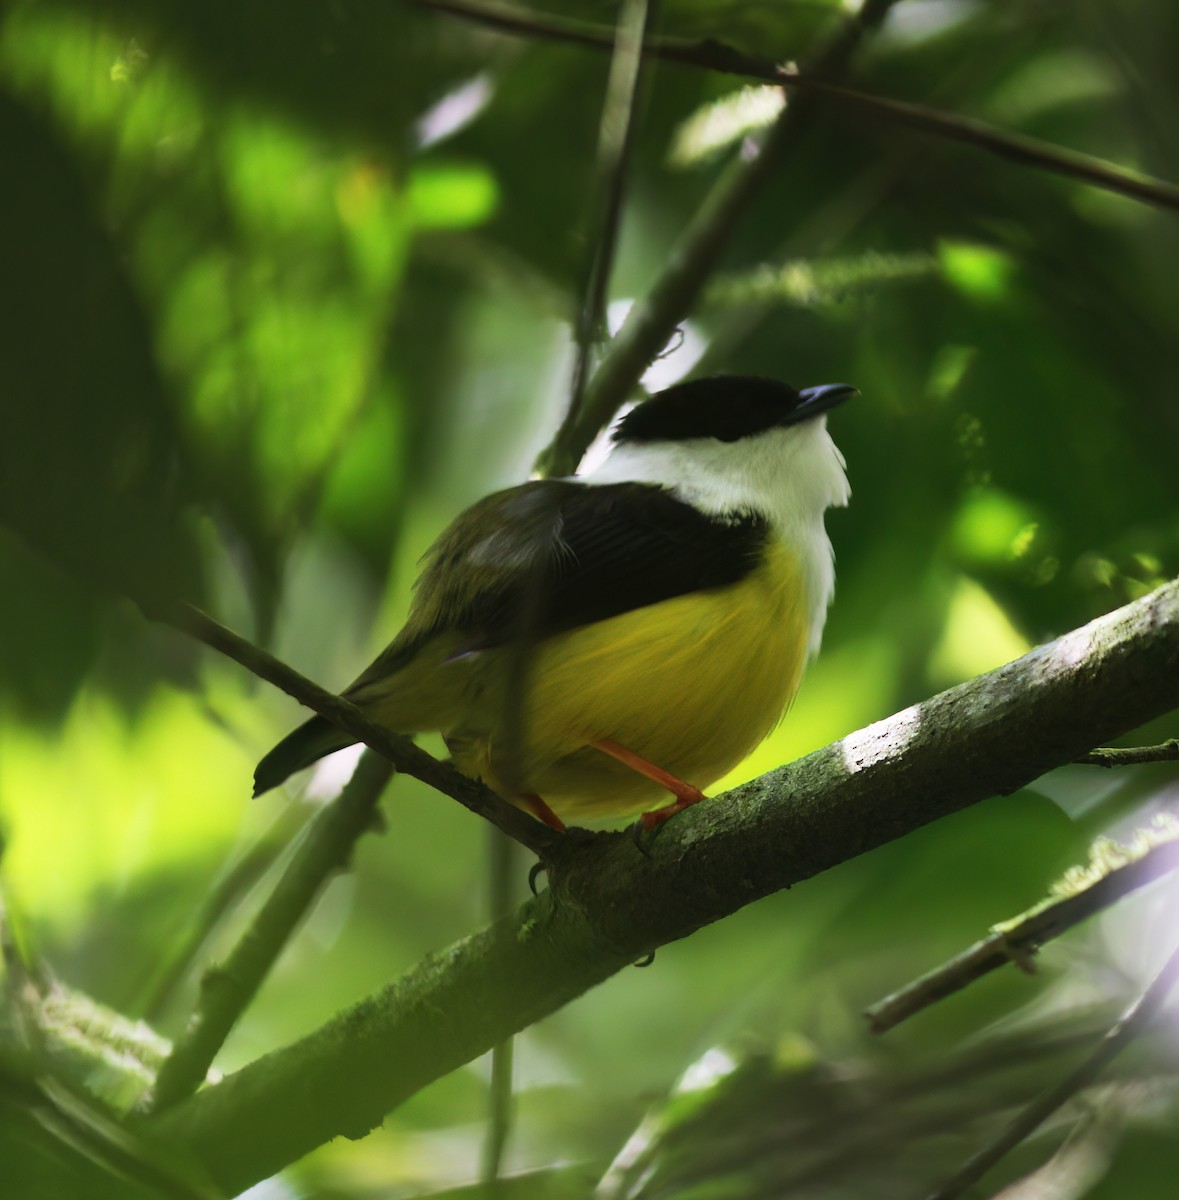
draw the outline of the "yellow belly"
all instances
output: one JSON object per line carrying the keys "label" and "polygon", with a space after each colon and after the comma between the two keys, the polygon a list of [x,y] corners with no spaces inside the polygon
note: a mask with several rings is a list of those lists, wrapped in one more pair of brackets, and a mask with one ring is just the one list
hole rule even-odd
{"label": "yellow belly", "polygon": [[808,627],[803,584],[796,562],[784,547],[775,544],[757,570],[735,587],[681,596],[548,639],[534,652],[515,761],[506,761],[507,738],[503,733],[503,669],[482,669],[470,680],[446,733],[458,767],[514,801],[522,791],[537,793],[564,820],[624,815],[669,802],[668,792],[589,745],[598,739],[611,739],[688,783],[704,789],[734,767],[774,728],[796,693],[805,667]]}

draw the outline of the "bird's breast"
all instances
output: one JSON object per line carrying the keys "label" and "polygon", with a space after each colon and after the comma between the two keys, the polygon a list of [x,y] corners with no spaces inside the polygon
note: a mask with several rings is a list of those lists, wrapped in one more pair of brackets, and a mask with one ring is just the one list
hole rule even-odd
{"label": "bird's breast", "polygon": [[[662,790],[589,745],[599,739],[610,738],[682,779],[703,789],[737,765],[774,727],[798,690],[807,656],[808,624],[806,585],[798,557],[776,539],[767,545],[758,564],[736,584],[682,595],[549,638],[535,652],[523,715],[524,741],[522,770],[497,760],[496,749],[505,742],[494,733],[473,739],[465,768],[483,776],[493,787],[504,778],[519,780],[566,819],[626,814],[664,801]],[[485,715],[467,723],[473,728],[490,723]]]}

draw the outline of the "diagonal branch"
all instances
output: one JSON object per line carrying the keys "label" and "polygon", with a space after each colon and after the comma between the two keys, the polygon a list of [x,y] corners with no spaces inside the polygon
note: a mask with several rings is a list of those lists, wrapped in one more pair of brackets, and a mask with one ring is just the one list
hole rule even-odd
{"label": "diagonal branch", "polygon": [[1179,211],[1179,186],[1108,162],[1094,156],[1056,146],[1038,139],[996,128],[976,119],[943,112],[920,105],[868,94],[817,78],[805,76],[793,71],[780,71],[777,81],[787,86],[804,88],[858,108],[868,115],[897,123],[918,131],[972,146],[1010,161],[1039,168],[1167,210]]}
{"label": "diagonal branch", "polygon": [[[647,38],[644,49],[649,56],[722,73],[736,75],[786,87],[813,91],[861,109],[865,114],[986,151],[1008,160],[1052,172],[1161,208],[1179,212],[1179,186],[1118,166],[1108,161],[994,127],[982,121],[848,88],[818,77],[814,72],[803,73],[785,68],[777,60],[751,54],[714,39]],[[596,49],[611,49],[614,31],[599,25],[495,5],[471,4],[461,0],[415,0],[417,4],[518,35],[577,44]]]}
{"label": "diagonal branch", "polygon": [[1174,582],[1001,668],[940,694],[679,816],[655,841],[650,858],[642,856],[624,834],[565,835],[550,849],[552,888],[502,920],[439,953],[305,1038],[247,1066],[148,1123],[155,1136],[173,1140],[206,1164],[226,1192],[236,1193],[336,1135],[363,1136],[392,1108],[426,1085],[570,1001],[647,952],[780,890],[991,795],[1012,792],[1044,773],[1179,706],[1179,582]]}
{"label": "diagonal branch", "polygon": [[1074,893],[1038,906],[1024,916],[1008,922],[952,959],[869,1007],[864,1014],[873,1033],[884,1033],[916,1013],[958,991],[992,971],[1013,962],[1031,970],[1030,959],[1043,944],[1165,874],[1179,868],[1179,842],[1172,838],[1151,847],[1138,857],[1103,874],[1099,879]]}
{"label": "diagonal branch", "polygon": [[[576,44],[599,50],[613,50],[616,30],[611,26],[537,11],[521,6],[492,3],[471,3],[467,0],[411,0],[417,6],[464,19],[507,33],[542,40]],[[712,38],[698,39],[663,35],[644,38],[643,49],[646,56],[725,73],[777,82],[778,62],[763,56],[749,54],[738,48]]]}
{"label": "diagonal branch", "polygon": [[1013,1149],[1030,1136],[1055,1112],[1096,1080],[1104,1069],[1137,1037],[1145,1031],[1179,980],[1179,947],[1176,947],[1159,972],[1147,987],[1125,1011],[1091,1054],[1057,1085],[1030,1105],[1013,1120],[997,1139],[973,1157],[955,1176],[930,1196],[928,1200],[955,1200]]}
{"label": "diagonal branch", "polygon": [[378,724],[345,698],[329,692],[187,603],[173,609],[163,618],[170,624],[240,663],[254,674],[277,687],[388,759],[398,771],[415,777],[475,812],[542,857],[560,835],[506,802],[447,763],[436,760],[408,739]]}
{"label": "diagonal branch", "polygon": [[359,837],[374,825],[377,802],[394,772],[390,763],[380,756],[368,751],[338,797],[319,811],[300,843],[293,858],[251,924],[224,961],[209,968],[203,975],[197,1007],[158,1073],[150,1101],[151,1111],[161,1111],[190,1095],[204,1080],[208,1069],[240,1015],[250,1003],[299,922],[304,918],[330,875],[345,866]]}

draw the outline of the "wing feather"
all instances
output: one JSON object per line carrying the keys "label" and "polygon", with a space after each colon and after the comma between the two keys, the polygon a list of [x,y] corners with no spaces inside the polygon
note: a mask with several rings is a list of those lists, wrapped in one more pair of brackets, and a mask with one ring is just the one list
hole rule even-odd
{"label": "wing feather", "polygon": [[537,640],[697,590],[734,584],[756,566],[769,533],[768,523],[756,513],[732,513],[720,518],[703,513],[658,485],[631,483],[591,485],[569,480],[535,481],[487,497],[463,513],[426,553],[406,629],[349,689],[351,693],[398,670],[423,644],[444,632],[454,638],[454,657],[503,645],[516,639]]}

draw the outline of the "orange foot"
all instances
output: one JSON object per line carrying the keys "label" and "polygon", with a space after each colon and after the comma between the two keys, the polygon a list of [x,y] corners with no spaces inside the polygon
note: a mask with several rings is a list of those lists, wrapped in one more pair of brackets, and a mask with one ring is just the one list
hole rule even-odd
{"label": "orange foot", "polygon": [[706,798],[701,790],[651,763],[615,741],[608,739],[601,739],[592,743],[593,746],[670,791],[676,798],[673,803],[642,814],[637,823],[646,831],[651,831],[679,812]]}
{"label": "orange foot", "polygon": [[541,796],[531,793],[520,795],[523,806],[542,822],[557,831],[566,832],[566,825],[551,809]]}

